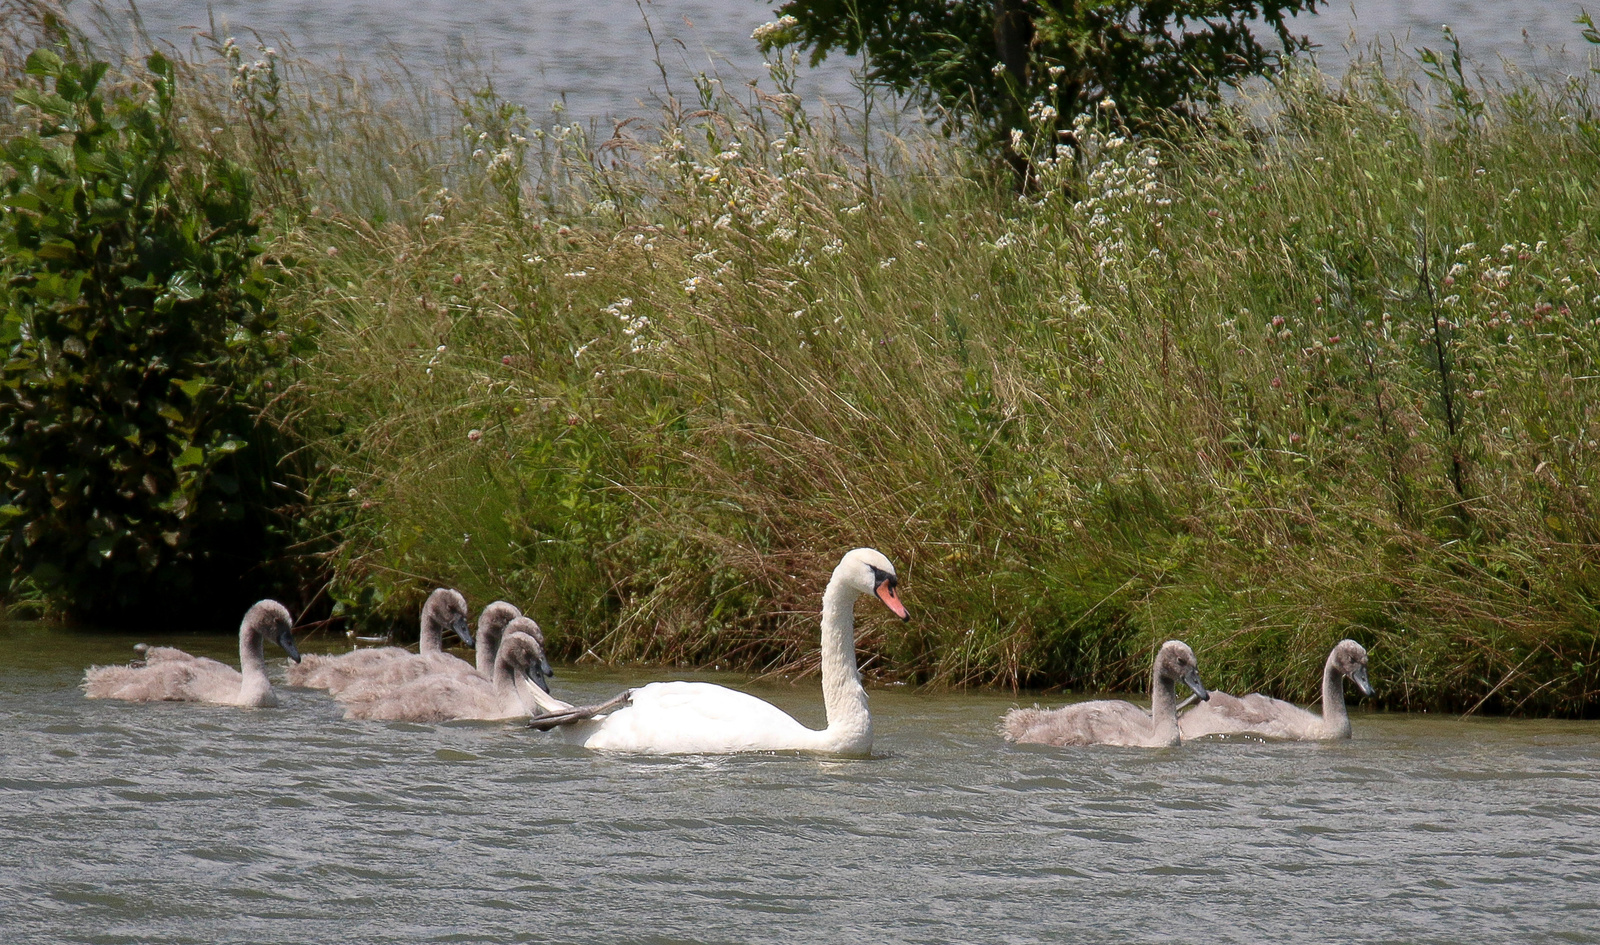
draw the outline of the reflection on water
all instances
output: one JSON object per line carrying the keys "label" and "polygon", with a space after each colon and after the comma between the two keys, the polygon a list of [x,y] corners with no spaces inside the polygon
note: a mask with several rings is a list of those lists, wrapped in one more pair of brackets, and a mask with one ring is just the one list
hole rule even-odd
{"label": "reflection on water", "polygon": [[[0,629],[0,888],[0,928],[15,942],[574,942],[1011,941],[1600,942],[1599,724],[1355,714],[1356,740],[1329,745],[1198,742],[1167,750],[1017,748],[1001,742],[993,727],[1012,699],[991,695],[873,692],[879,758],[845,762],[794,756],[671,759],[596,756],[514,725],[350,723],[323,694],[291,689],[277,711],[85,701],[75,687],[87,663],[125,658],[129,640],[23,627]],[[657,676],[563,667],[555,690],[585,701]],[[812,725],[822,721],[816,680],[757,690]],[[236,641],[218,635],[196,648],[228,659]]]}
{"label": "reflection on water", "polygon": [[[409,67],[423,74],[450,54],[472,51],[498,67],[497,81],[503,93],[541,113],[549,102],[565,97],[573,117],[649,115],[663,86],[651,37],[635,0],[576,3],[565,0],[409,0],[405,4],[370,0],[146,0],[138,8],[152,34],[185,44],[191,28],[206,25],[208,9],[239,33],[252,26],[276,45],[286,35],[301,52],[327,62],[342,53],[353,63],[373,63],[382,49],[393,49]],[[1458,34],[1468,55],[1493,68],[1502,56],[1526,69],[1552,63],[1546,47],[1583,47],[1578,29],[1571,24],[1581,5],[1558,0],[1337,0],[1316,16],[1295,18],[1292,28],[1325,47],[1320,57],[1326,69],[1343,68],[1343,46],[1354,36],[1357,45],[1392,37],[1404,49],[1441,45],[1439,26],[1448,23]],[[689,78],[700,72],[721,75],[731,86],[765,73],[749,33],[779,4],[753,0],[656,0],[643,3],[675,94],[693,96]],[[850,62],[842,56],[805,75],[801,90],[808,97],[848,103],[858,99],[850,84]]]}

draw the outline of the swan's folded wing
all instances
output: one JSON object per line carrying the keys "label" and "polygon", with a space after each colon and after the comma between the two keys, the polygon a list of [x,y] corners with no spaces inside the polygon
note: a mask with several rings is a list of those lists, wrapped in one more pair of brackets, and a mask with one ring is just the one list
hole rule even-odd
{"label": "swan's folded wing", "polygon": [[1151,715],[1131,703],[1120,700],[1100,700],[1082,704],[1084,720],[1083,727],[1090,741],[1096,744],[1119,744],[1136,743],[1149,736],[1152,726]]}
{"label": "swan's folded wing", "polygon": [[436,675],[452,676],[467,675],[482,679],[472,665],[450,654],[409,654],[402,651],[403,655],[369,663],[357,676],[353,676],[344,684],[333,683],[326,688],[339,700],[346,704],[371,701],[384,697],[398,689],[420,679]]}
{"label": "swan's folded wing", "polygon": [[147,663],[173,660],[182,661],[193,660],[197,658],[180,649],[172,647],[156,646],[145,648],[142,652],[142,659]]}
{"label": "swan's folded wing", "polygon": [[195,660],[163,660],[138,667],[121,666],[93,667],[87,671],[83,685],[86,695],[91,698],[103,698],[142,702],[165,701],[204,701],[195,694]]}
{"label": "swan's folded wing", "polygon": [[1102,700],[1087,704],[1093,707],[1096,717],[1117,724],[1148,727],[1153,723],[1148,712],[1129,702],[1120,700]]}
{"label": "swan's folded wing", "polygon": [[698,723],[726,728],[766,728],[784,724],[797,725],[793,718],[768,702],[743,692],[708,683],[686,682],[652,683],[636,691],[632,699],[634,706],[665,718],[674,718],[685,724]]}
{"label": "swan's folded wing", "polygon": [[392,647],[366,648],[338,654],[305,654],[300,664],[291,663],[287,670],[286,679],[290,685],[325,689],[336,686],[342,689],[374,667],[387,661],[412,655],[405,648]]}
{"label": "swan's folded wing", "polygon": [[1180,728],[1185,739],[1211,735],[1244,734],[1270,738],[1301,738],[1319,723],[1318,717],[1293,704],[1257,693],[1239,697],[1213,692],[1209,702],[1201,704],[1180,718]]}
{"label": "swan's folded wing", "polygon": [[672,682],[650,684],[633,693],[630,706],[614,711],[602,720],[590,720],[600,727],[584,736],[585,746],[601,750],[649,751],[665,753],[717,753],[721,752],[806,749],[819,733],[804,727],[780,709],[745,693],[706,683]]}
{"label": "swan's folded wing", "polygon": [[1234,700],[1225,711],[1235,719],[1249,725],[1267,725],[1282,719],[1291,712],[1298,713],[1305,711],[1289,703],[1257,693],[1252,693]]}
{"label": "swan's folded wing", "polygon": [[1097,700],[1064,706],[1054,710],[1032,709],[1017,709],[1009,713],[1003,725],[1003,735],[1018,743],[1038,743],[1062,746],[1123,743],[1133,736],[1148,734],[1152,724],[1150,716],[1133,704],[1119,700]]}
{"label": "swan's folded wing", "polygon": [[438,722],[462,719],[485,719],[501,717],[501,701],[490,683],[477,676],[441,674],[421,677],[399,686],[376,698],[346,703],[346,719],[357,719],[423,722]]}

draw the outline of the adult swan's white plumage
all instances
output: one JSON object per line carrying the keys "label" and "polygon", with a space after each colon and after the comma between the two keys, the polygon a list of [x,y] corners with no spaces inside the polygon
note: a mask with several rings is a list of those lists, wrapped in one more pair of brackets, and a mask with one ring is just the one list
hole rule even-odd
{"label": "adult swan's white plumage", "polygon": [[877,550],[862,548],[847,552],[833,572],[823,597],[821,670],[828,727],[820,731],[809,729],[776,707],[751,695],[711,684],[687,682],[653,683],[631,692],[631,704],[603,716],[580,720],[559,729],[568,741],[592,749],[625,752],[679,754],[793,750],[837,754],[864,755],[871,751],[872,729],[865,691],[858,675],[854,642],[854,603],[860,595],[874,594],[902,619],[909,617],[897,594],[897,579],[892,564]]}

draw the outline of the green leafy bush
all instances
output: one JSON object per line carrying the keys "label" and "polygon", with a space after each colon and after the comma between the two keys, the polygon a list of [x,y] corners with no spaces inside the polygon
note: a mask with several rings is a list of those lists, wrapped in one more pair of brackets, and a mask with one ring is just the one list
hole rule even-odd
{"label": "green leafy bush", "polygon": [[[1066,130],[1071,119],[1105,98],[1114,98],[1129,117],[1140,119],[1217,102],[1221,87],[1275,71],[1283,54],[1306,48],[1306,40],[1290,34],[1284,18],[1315,9],[1315,0],[954,0],[789,0],[777,9],[786,18],[757,31],[757,39],[768,48],[793,40],[810,52],[814,63],[835,49],[867,55],[870,77],[915,98],[947,118],[947,127],[974,131],[981,146],[1003,153],[1020,172],[1027,164],[1026,149],[1011,136],[1038,126]],[[1270,50],[1257,39],[1251,23],[1265,24],[1280,42],[1281,51]]]}
{"label": "green leafy bush", "polygon": [[256,432],[256,404],[276,345],[268,283],[257,264],[250,176],[235,164],[182,144],[174,103],[176,68],[158,52],[148,57],[139,83],[106,89],[107,62],[92,61],[72,38],[58,36],[54,47],[37,49],[26,62],[27,81],[13,96],[29,120],[4,145],[0,168],[0,338],[6,356],[0,380],[0,452],[6,504],[0,507],[0,554],[16,582],[30,582],[75,614],[103,617],[169,594],[185,595],[181,610],[250,596],[238,578],[264,558],[273,450]]}

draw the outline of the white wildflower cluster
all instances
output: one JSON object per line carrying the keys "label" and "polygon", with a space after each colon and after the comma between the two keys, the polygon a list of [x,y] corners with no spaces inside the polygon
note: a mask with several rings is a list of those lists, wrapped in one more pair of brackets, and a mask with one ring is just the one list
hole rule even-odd
{"label": "white wildflower cluster", "polygon": [[[624,336],[629,339],[630,351],[635,354],[658,349],[663,346],[663,342],[649,338],[647,332],[653,322],[646,316],[641,314],[635,314],[632,310],[634,303],[633,299],[624,297],[604,308],[603,311],[615,318],[621,323]],[[578,356],[583,352],[580,348]]]}
{"label": "white wildflower cluster", "polygon": [[642,232],[634,233],[632,240],[634,245],[647,253],[654,252],[656,235],[661,232],[661,227],[653,224],[648,224],[642,227]]}
{"label": "white wildflower cluster", "polygon": [[1029,118],[1034,127],[1049,131],[1053,130],[1055,120],[1059,114],[1058,109],[1051,105],[1047,104],[1041,99],[1035,99],[1028,109]]}
{"label": "white wildflower cluster", "polygon": [[[1092,163],[1084,182],[1087,195],[1074,204],[1073,212],[1085,221],[1094,253],[1102,268],[1123,259],[1129,247],[1129,237],[1150,227],[1161,228],[1168,217],[1171,198],[1159,179],[1160,151],[1152,144],[1137,145],[1121,135],[1107,134],[1094,128],[1084,115],[1074,124],[1084,157]],[[1152,249],[1149,256],[1160,255]]]}
{"label": "white wildflower cluster", "polygon": [[470,154],[473,161],[481,164],[486,174],[495,182],[505,182],[519,177],[522,172],[527,139],[519,134],[512,134],[504,143],[491,140],[489,132],[481,131],[471,137],[472,125],[467,123],[462,130],[469,136],[469,143],[473,148]]}
{"label": "white wildflower cluster", "polygon": [[[763,162],[761,152],[738,139],[719,143],[719,149],[704,160],[689,145],[681,132],[670,132],[664,136],[660,148],[645,162],[648,169],[662,177],[668,187],[701,206],[703,215],[694,220],[694,226],[725,230],[756,228],[767,222],[770,212],[750,186],[752,171],[759,173]],[[747,155],[747,150],[756,152],[753,157]]]}
{"label": "white wildflower cluster", "polygon": [[[744,234],[783,253],[791,269],[806,269],[825,257],[841,255],[847,246],[825,217],[829,210],[840,219],[871,212],[871,204],[847,174],[824,173],[813,167],[805,129],[797,125],[766,138],[754,127],[736,137],[727,135],[728,124],[707,122],[710,141],[687,128],[667,129],[641,164],[677,205],[695,207],[694,215],[680,227],[680,234],[728,245],[718,230]],[[708,266],[690,272],[681,284],[689,295],[706,291],[728,276],[730,262],[696,258]],[[841,191],[837,199],[825,191]]]}
{"label": "white wildflower cluster", "polygon": [[[1582,300],[1585,290],[1582,270],[1577,280],[1558,263],[1545,261],[1548,244],[1543,240],[1530,244],[1525,242],[1505,243],[1495,252],[1480,252],[1474,242],[1464,243],[1455,250],[1453,262],[1439,282],[1445,296],[1440,301],[1464,324],[1509,330],[1516,326],[1541,330],[1569,319],[1572,305]],[[1515,341],[1514,331],[1506,337]]]}
{"label": "white wildflower cluster", "polygon": [[234,100],[258,110],[275,108],[281,85],[278,69],[279,56],[275,49],[258,42],[255,47],[260,58],[248,62],[234,37],[229,37],[223,42],[222,55],[229,63],[233,74],[230,90]]}
{"label": "white wildflower cluster", "polygon": [[441,344],[430,354],[426,364],[426,374],[431,377],[434,372],[434,368],[440,365],[447,350],[447,345]]}
{"label": "white wildflower cluster", "polygon": [[796,37],[794,32],[799,22],[793,15],[785,15],[776,20],[761,24],[753,30],[751,37],[763,50],[786,45],[795,41]]}
{"label": "white wildflower cluster", "polygon": [[[1452,378],[1460,385],[1460,395],[1491,417],[1518,409],[1514,403],[1495,403],[1498,392],[1546,388],[1551,364],[1592,357],[1595,326],[1584,302],[1597,286],[1593,263],[1551,252],[1547,243],[1515,241],[1489,249],[1467,241],[1451,251],[1446,264],[1426,271],[1429,290],[1403,300],[1395,309],[1364,321],[1361,329],[1399,364],[1414,358],[1419,350],[1430,365],[1443,354],[1449,358]],[[1323,346],[1306,326],[1303,355],[1323,355]],[[1327,349],[1334,349],[1343,334],[1325,335]],[[1320,296],[1314,301],[1317,321],[1324,312]],[[1273,319],[1275,329],[1282,316]]]}

